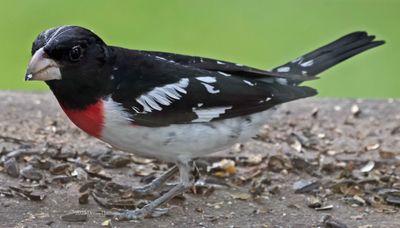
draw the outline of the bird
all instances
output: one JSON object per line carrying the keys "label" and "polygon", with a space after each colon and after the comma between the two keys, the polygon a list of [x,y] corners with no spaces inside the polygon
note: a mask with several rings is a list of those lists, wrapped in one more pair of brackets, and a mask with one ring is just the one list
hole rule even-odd
{"label": "bird", "polygon": [[158,189],[179,171],[179,182],[167,192],[139,209],[113,213],[115,220],[131,220],[166,213],[166,208],[159,207],[178,194],[184,193],[193,183],[191,172],[195,158],[219,151],[250,139],[258,133],[260,127],[266,124],[275,107],[283,103],[317,95],[317,90],[300,84],[306,81],[317,79],[320,73],[345,60],[372,48],[382,45],[385,41],[376,41],[374,36],[362,31],[352,32],[326,45],[270,70],[259,69],[223,60],[157,51],[133,50],[106,44],[100,37],[90,30],[80,26],[66,25],[48,29],[40,33],[33,42],[31,52],[32,56],[25,75],[27,81],[44,81],[55,96],[61,108],[72,122],[86,133],[103,141],[115,148],[135,155],[154,158],[175,164],[176,165],[149,184],[133,190],[142,193],[148,193]]}

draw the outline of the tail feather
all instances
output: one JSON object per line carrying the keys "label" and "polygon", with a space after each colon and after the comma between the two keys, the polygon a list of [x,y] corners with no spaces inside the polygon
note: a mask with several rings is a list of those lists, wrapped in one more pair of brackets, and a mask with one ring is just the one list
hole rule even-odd
{"label": "tail feather", "polygon": [[379,46],[385,43],[384,41],[374,41],[375,36],[369,35],[365,32],[355,32],[344,36],[335,41],[302,56],[294,60],[273,69],[274,72],[286,72],[289,74],[294,74],[308,76],[314,76],[347,59],[372,48]]}

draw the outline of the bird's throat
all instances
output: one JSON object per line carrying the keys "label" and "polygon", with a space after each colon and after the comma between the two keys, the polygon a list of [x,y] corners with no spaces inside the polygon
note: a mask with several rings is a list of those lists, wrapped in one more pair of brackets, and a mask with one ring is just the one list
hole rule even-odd
{"label": "bird's throat", "polygon": [[101,137],[102,129],[104,125],[104,107],[103,100],[99,99],[96,103],[89,105],[83,109],[71,109],[66,107],[60,102],[61,107],[72,122],[81,129],[90,135],[96,137]]}

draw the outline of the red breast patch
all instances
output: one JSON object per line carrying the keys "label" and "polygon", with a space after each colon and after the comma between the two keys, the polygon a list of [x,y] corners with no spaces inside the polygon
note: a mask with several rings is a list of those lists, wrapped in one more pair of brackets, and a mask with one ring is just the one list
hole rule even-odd
{"label": "red breast patch", "polygon": [[64,111],[69,118],[74,124],[87,133],[95,137],[100,137],[102,130],[104,122],[104,112],[103,101],[101,98],[98,102],[89,106],[83,110],[74,110],[66,108],[61,104],[61,106]]}

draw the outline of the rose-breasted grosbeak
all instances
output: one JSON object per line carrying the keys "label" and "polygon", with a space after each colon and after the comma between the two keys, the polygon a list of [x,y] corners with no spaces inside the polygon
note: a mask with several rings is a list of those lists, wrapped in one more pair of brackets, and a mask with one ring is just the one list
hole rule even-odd
{"label": "rose-breasted grosbeak", "polygon": [[87,133],[121,150],[176,163],[177,167],[173,168],[149,185],[135,190],[142,192],[155,190],[179,169],[181,181],[167,193],[140,209],[117,214],[118,219],[134,219],[157,212],[157,207],[183,191],[191,185],[190,170],[190,162],[193,158],[221,150],[237,142],[249,139],[256,134],[260,126],[268,122],[268,110],[276,105],[317,94],[316,90],[299,84],[305,81],[315,79],[316,75],[340,62],[369,49],[383,44],[383,41],[374,41],[375,37],[363,32],[354,32],[270,71],[257,69],[225,61],[161,52],[132,50],[107,45],[94,33],[84,28],[76,26],[63,26],[43,31],[35,40],[32,47],[32,58],[27,69],[26,80],[42,80],[46,82],[56,97],[60,105],[70,120]]}

